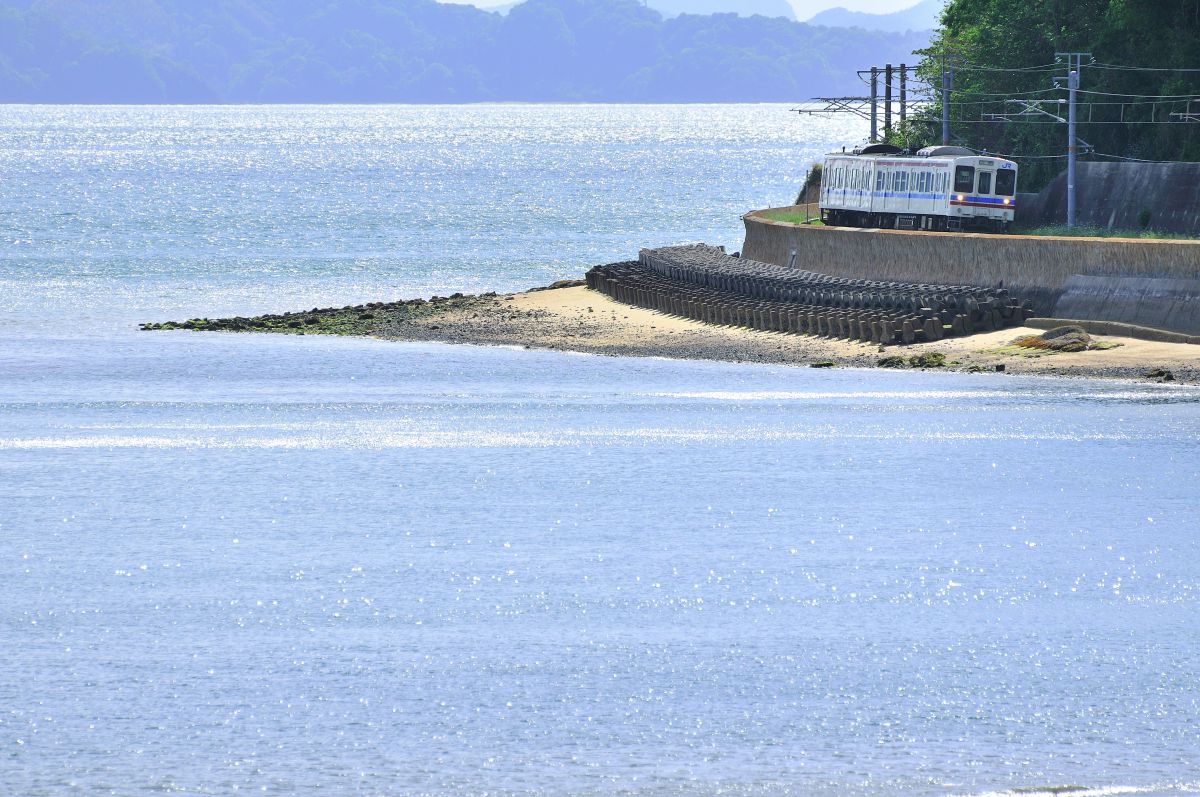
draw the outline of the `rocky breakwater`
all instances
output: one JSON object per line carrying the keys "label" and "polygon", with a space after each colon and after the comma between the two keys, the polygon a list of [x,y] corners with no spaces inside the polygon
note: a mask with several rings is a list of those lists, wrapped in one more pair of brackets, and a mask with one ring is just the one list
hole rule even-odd
{"label": "rocky breakwater", "polygon": [[1012,297],[1004,289],[848,279],[729,256],[721,249],[704,245],[641,250],[639,261],[595,267],[587,273],[587,285],[622,302],[712,324],[852,340],[883,345],[932,342],[1020,325],[1033,314],[1029,302]]}
{"label": "rocky breakwater", "polygon": [[[144,323],[139,326],[144,331],[175,330],[243,332],[263,332],[300,335],[313,334],[360,336],[385,336],[397,326],[414,322],[428,322],[452,316],[470,316],[472,312],[490,314],[503,305],[501,297],[493,292],[476,295],[455,293],[448,297],[434,296],[428,300],[420,298],[390,302],[378,302],[334,308],[316,308],[306,311],[266,314],[252,317],[198,318],[182,321]],[[428,328],[435,332],[439,326],[433,325]],[[569,284],[582,284],[575,281]]]}

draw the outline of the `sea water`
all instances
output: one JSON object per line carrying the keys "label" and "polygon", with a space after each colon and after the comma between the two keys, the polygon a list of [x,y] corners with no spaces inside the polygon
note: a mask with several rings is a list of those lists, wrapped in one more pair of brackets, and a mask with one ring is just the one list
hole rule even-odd
{"label": "sea water", "polygon": [[450,292],[529,287],[636,254],[637,247],[701,240],[737,248],[744,210],[789,201],[816,154],[861,139],[859,125],[798,119],[786,106],[101,108],[0,107],[0,793],[17,794],[713,795],[971,795],[1077,786],[1092,794],[1200,794],[1200,446],[1200,394],[1186,387],[972,375],[795,369],[332,338],[136,332],[137,321],[273,311]]}

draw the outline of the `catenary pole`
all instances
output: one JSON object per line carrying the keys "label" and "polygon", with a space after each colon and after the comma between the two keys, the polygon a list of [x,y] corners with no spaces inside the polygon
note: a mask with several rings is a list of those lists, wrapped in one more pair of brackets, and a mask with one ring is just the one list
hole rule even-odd
{"label": "catenary pole", "polygon": [[[1055,54],[1057,60],[1066,59],[1067,72],[1066,79],[1068,95],[1067,190],[1067,207],[1066,220],[1068,228],[1073,228],[1077,221],[1076,188],[1076,164],[1079,147],[1079,140],[1077,136],[1077,93],[1080,87],[1080,76],[1084,56],[1091,58],[1091,53],[1077,52],[1060,52]],[[1062,76],[1055,78],[1055,85],[1061,85]]]}
{"label": "catenary pole", "polygon": [[1072,68],[1068,76],[1069,100],[1068,131],[1068,163],[1067,186],[1067,228],[1073,228],[1076,224],[1076,198],[1075,189],[1077,148],[1076,125],[1076,98],[1079,85],[1079,70]]}
{"label": "catenary pole", "polygon": [[952,76],[949,68],[943,63],[942,78],[942,145],[950,145],[949,111],[950,105],[950,97],[952,86]]}
{"label": "catenary pole", "polygon": [[884,137],[885,139],[891,134],[892,104],[893,66],[890,64],[885,64],[884,105]]}
{"label": "catenary pole", "polygon": [[870,139],[871,143],[877,143],[879,139],[878,134],[878,82],[879,72],[878,67],[873,66],[870,71],[871,77],[870,89],[871,89],[870,101],[871,105],[870,114]]}

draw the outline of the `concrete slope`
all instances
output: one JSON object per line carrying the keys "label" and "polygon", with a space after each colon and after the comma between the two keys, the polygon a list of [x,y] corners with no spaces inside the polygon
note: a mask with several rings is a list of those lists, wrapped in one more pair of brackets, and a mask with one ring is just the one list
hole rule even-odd
{"label": "concrete slope", "polygon": [[[1078,164],[1076,184],[1077,221],[1080,225],[1112,230],[1141,230],[1145,220],[1150,230],[1200,236],[1200,163],[1094,163]],[[1066,176],[1064,171],[1039,194],[1020,196],[1018,223],[1024,226],[1066,223]]]}

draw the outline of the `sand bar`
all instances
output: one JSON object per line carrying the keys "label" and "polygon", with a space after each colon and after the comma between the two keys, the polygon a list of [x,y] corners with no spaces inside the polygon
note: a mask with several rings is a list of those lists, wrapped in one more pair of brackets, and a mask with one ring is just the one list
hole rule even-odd
{"label": "sand bar", "polygon": [[1169,370],[1178,382],[1200,383],[1200,346],[1095,335],[1097,341],[1118,344],[1115,348],[1072,353],[1016,353],[1007,345],[1019,336],[1040,334],[1044,330],[1022,327],[930,343],[882,347],[871,344],[712,325],[619,303],[600,293],[579,286],[509,295],[462,309],[448,307],[444,312],[383,327],[375,335],[388,339],[519,346],[621,356],[643,356],[806,365],[831,361],[841,366],[875,367],[883,357],[894,355],[909,357],[935,351],[945,354],[951,369],[993,371],[1002,364],[1006,373],[1145,379],[1147,372]]}
{"label": "sand bar", "polygon": [[605,295],[579,285],[511,294],[474,296],[336,308],[249,319],[223,319],[144,325],[148,329],[232,330],[300,334],[362,335],[391,340],[525,347],[606,355],[782,364],[799,366],[878,367],[883,358],[909,358],[935,352],[945,355],[946,366],[937,370],[976,371],[1162,381],[1170,371],[1169,381],[1200,385],[1200,346],[1097,335],[1093,339],[1114,348],[1070,353],[1029,351],[1008,345],[1018,337],[1043,334],[1041,329],[1019,327],[936,342],[885,346],[843,340],[715,325],[620,303]]}

